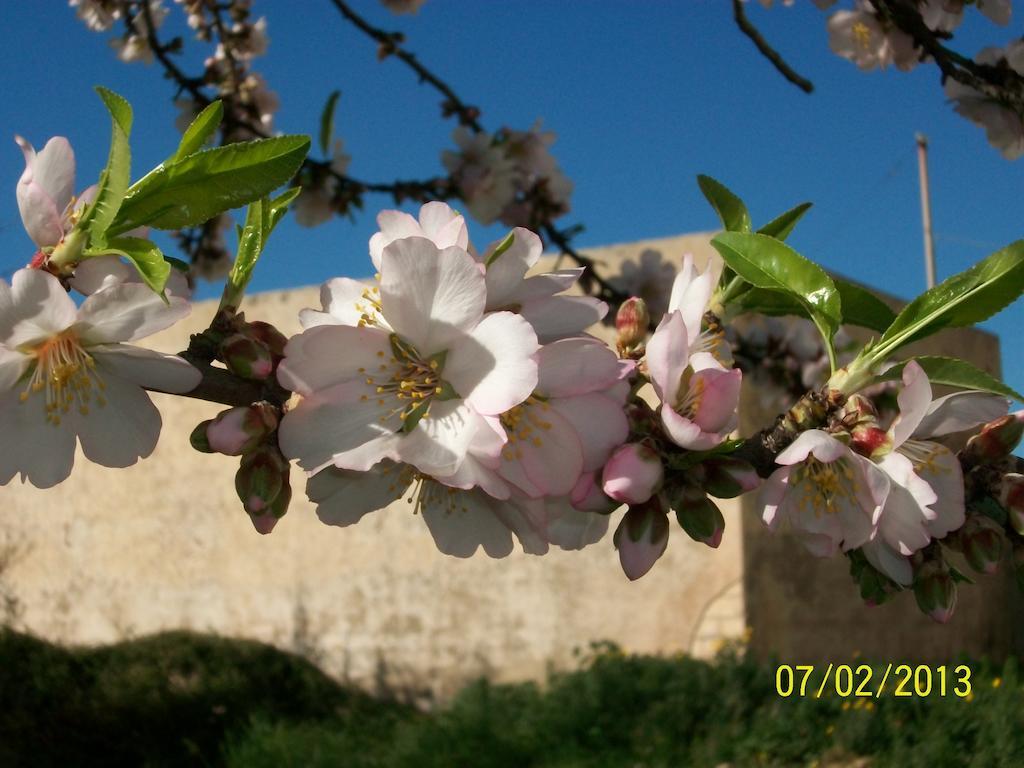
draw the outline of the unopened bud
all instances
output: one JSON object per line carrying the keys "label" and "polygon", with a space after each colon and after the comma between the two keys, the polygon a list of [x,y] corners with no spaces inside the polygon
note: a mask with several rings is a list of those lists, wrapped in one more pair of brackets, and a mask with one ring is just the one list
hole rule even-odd
{"label": "unopened bud", "polygon": [[998,418],[985,425],[980,432],[969,439],[964,450],[965,456],[977,463],[985,463],[994,461],[1009,455],[1021,440],[1024,435],[1024,410]]}
{"label": "unopened bud", "polygon": [[923,563],[915,573],[913,589],[920,610],[939,623],[946,623],[953,616],[957,600],[957,585],[945,563],[940,560],[930,560]]}
{"label": "unopened bud", "polygon": [[1011,525],[1018,534],[1024,536],[1024,474],[1016,473],[1008,473],[1002,478],[999,502],[1007,514]]}
{"label": "unopened bud", "polygon": [[698,465],[702,471],[700,482],[701,487],[710,495],[722,499],[733,498],[756,489],[760,486],[761,480],[752,466],[748,462],[727,456],[709,458]]}
{"label": "unopened bud", "polygon": [[292,495],[290,484],[286,474],[282,488],[268,510],[258,515],[250,515],[250,519],[258,533],[265,535],[269,534],[274,528],[279,520],[286,514]]}
{"label": "unopened bud", "polygon": [[235,457],[251,451],[276,429],[278,421],[276,410],[270,405],[261,403],[256,405],[235,407],[222,412],[206,427],[206,436],[210,450]]}
{"label": "unopened bud", "polygon": [[288,463],[275,446],[263,446],[252,452],[243,456],[240,467],[235,478],[236,491],[246,511],[253,516],[261,515],[270,509],[287,482],[289,467]]}
{"label": "unopened bud", "polygon": [[669,526],[665,511],[658,500],[654,499],[649,503],[632,506],[627,510],[613,536],[613,543],[618,551],[621,567],[630,580],[636,580],[648,572],[665,551],[669,535]]}
{"label": "unopened bud", "polygon": [[683,485],[670,492],[669,501],[676,514],[677,521],[689,537],[712,548],[717,548],[720,544],[724,533],[725,523],[723,515],[715,503],[710,500],[702,489],[689,485]]}
{"label": "unopened bud", "polygon": [[664,476],[664,471],[660,457],[652,448],[642,443],[629,443],[619,447],[608,460],[602,472],[602,486],[605,494],[619,503],[639,504],[648,501],[660,487]]}
{"label": "unopened bud", "polygon": [[616,316],[617,346],[623,356],[628,356],[626,352],[635,351],[645,342],[650,322],[650,315],[644,299],[637,297],[631,297],[621,304]]}
{"label": "unopened bud", "polygon": [[244,335],[236,333],[226,338],[222,343],[219,350],[220,356],[229,371],[243,378],[255,380],[264,380],[273,372],[273,357],[268,347],[262,342]]}
{"label": "unopened bud", "polygon": [[287,343],[287,338],[272,325],[263,321],[254,321],[247,324],[243,334],[255,339],[265,345],[274,357],[278,360],[284,357],[284,350]]}
{"label": "unopened bud", "polygon": [[212,420],[204,420],[195,427],[190,436],[190,443],[195,450],[205,453],[213,453],[216,451],[210,446],[206,431],[209,425],[212,424]]}
{"label": "unopened bud", "polygon": [[997,569],[1002,556],[1004,539],[1002,527],[986,515],[973,514],[968,517],[959,534],[963,555],[974,570],[980,573],[993,574]]}

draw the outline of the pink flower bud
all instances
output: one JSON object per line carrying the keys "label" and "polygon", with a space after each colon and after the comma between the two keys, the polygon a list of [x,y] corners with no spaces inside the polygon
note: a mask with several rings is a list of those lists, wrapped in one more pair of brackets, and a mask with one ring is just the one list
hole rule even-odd
{"label": "pink flower bud", "polygon": [[273,359],[270,349],[261,342],[241,334],[237,333],[227,337],[222,343],[219,352],[222,359],[229,371],[239,376],[247,379],[260,380],[266,379],[273,371]]}
{"label": "pink flower bud", "polygon": [[1011,525],[1018,534],[1024,536],[1024,474],[1014,473],[1007,473],[1002,479],[999,501],[1001,506],[1006,510]]}
{"label": "pink flower bud", "polygon": [[277,427],[277,414],[271,406],[263,404],[231,408],[220,413],[206,428],[206,436],[210,450],[227,455],[236,456],[251,451]]}
{"label": "pink flower bud", "polygon": [[959,534],[963,555],[973,569],[981,573],[992,574],[997,570],[1003,551],[1004,538],[1001,526],[985,515],[972,514],[967,519]]}
{"label": "pink flower bud", "polygon": [[1021,440],[1024,435],[1024,410],[999,418],[983,426],[980,432],[969,439],[964,450],[965,454],[978,463],[985,463],[1000,459],[1010,454]]}
{"label": "pink flower bud", "polygon": [[650,315],[644,299],[637,297],[631,297],[621,304],[616,316],[617,342],[619,350],[623,352],[635,349],[645,341],[650,323]]}
{"label": "pink flower bud", "polygon": [[275,358],[279,359],[284,357],[284,350],[287,343],[287,338],[272,325],[263,321],[254,321],[247,324],[243,334],[264,344]]}
{"label": "pink flower bud", "polygon": [[957,599],[957,586],[946,564],[940,560],[931,560],[922,564],[915,574],[913,590],[920,610],[937,622],[942,623],[948,622],[955,610]]}
{"label": "pink flower bud", "polygon": [[618,448],[611,456],[603,469],[602,484],[605,494],[616,501],[623,503],[638,504],[648,501],[661,485],[664,473],[660,457],[654,450],[642,443],[628,443]]}
{"label": "pink flower bud", "polygon": [[656,498],[652,503],[631,506],[615,531],[613,542],[619,554],[621,567],[629,580],[636,580],[648,572],[665,551],[669,535],[669,526],[666,513]]}
{"label": "pink flower bud", "polygon": [[246,511],[251,515],[256,516],[272,509],[272,505],[287,483],[289,465],[278,449],[272,446],[262,446],[251,453],[244,455],[235,479],[236,491]]}
{"label": "pink flower bud", "polygon": [[292,492],[287,477],[285,477],[284,485],[272,504],[269,510],[257,515],[250,515],[250,519],[258,533],[265,535],[269,534],[287,511],[291,498]]}

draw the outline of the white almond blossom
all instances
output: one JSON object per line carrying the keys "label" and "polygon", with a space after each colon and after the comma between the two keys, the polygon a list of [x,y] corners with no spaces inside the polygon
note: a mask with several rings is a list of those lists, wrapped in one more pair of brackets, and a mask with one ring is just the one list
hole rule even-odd
{"label": "white almond blossom", "polygon": [[906,72],[918,64],[919,56],[910,37],[897,29],[887,27],[878,17],[870,4],[864,0],[859,0],[852,10],[837,11],[828,19],[827,26],[830,46],[834,53],[853,62],[862,70],[884,69],[892,65]]}
{"label": "white almond blossom", "polygon": [[821,430],[809,430],[800,434],[793,443],[777,456],[776,461],[780,466],[762,485],[761,499],[763,521],[774,531],[784,519],[813,554],[824,557],[863,546],[874,535],[889,488],[889,477],[866,458],[855,453],[841,441]]}
{"label": "white almond blossom", "polygon": [[890,479],[890,489],[882,510],[876,535],[862,547],[864,554],[875,567],[900,584],[909,585],[914,578],[908,556],[927,545],[933,539],[940,539],[963,525],[965,519],[964,482],[959,460],[948,447],[928,439],[975,427],[1004,415],[1009,408],[1005,398],[978,392],[961,392],[933,401],[931,386],[926,374],[917,362],[911,361],[903,370],[903,387],[898,396],[900,414],[888,430],[886,445],[892,451],[877,459],[877,465]]}
{"label": "white almond blossom", "polygon": [[370,320],[354,327],[330,324],[315,326],[290,340],[277,376],[284,385],[303,396],[301,403],[284,417],[279,434],[282,451],[312,473],[328,466],[364,471],[385,458],[410,464],[426,475],[447,476],[459,470],[477,434],[486,431],[486,417],[497,416],[527,399],[537,386],[537,337],[528,322],[509,312],[485,313],[486,291],[483,275],[472,255],[457,246],[440,249],[427,238],[411,237],[394,241],[382,251],[380,289],[366,298],[386,323],[385,327]]}
{"label": "white almond blossom", "polygon": [[442,163],[454,179],[469,210],[481,223],[490,224],[497,220],[508,205],[514,201],[516,192],[515,173],[515,162],[506,155],[503,147],[494,143],[493,137],[485,132],[473,133],[460,124],[452,135],[460,151],[446,150],[442,152]]}
{"label": "white almond blossom", "polygon": [[[998,149],[1008,159],[1016,159],[1024,155],[1024,115],[1019,104],[1014,105],[973,87],[948,78],[944,87],[946,95],[952,102],[956,112],[977,125],[985,129],[989,143]],[[1019,40],[1012,43],[1005,49],[991,47],[983,49],[974,59],[980,64],[997,65],[1003,62],[1018,74],[1024,76],[1024,41]]]}
{"label": "white almond blossom", "polygon": [[126,467],[153,452],[161,427],[161,417],[143,387],[174,393],[185,393],[197,387],[202,374],[179,357],[151,351],[126,344],[168,327],[190,312],[187,301],[171,296],[167,303],[145,285],[122,283],[93,293],[78,308],[56,278],[42,270],[24,269],[15,272],[10,286],[0,280],[0,435],[0,484],[7,484],[16,474],[38,487],[50,487],[69,477],[78,441],[87,459],[111,467]]}

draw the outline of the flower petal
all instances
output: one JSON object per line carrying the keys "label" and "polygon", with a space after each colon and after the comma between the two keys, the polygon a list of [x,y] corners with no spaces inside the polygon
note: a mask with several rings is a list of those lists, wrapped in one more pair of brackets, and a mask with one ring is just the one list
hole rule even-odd
{"label": "flower petal", "polygon": [[6,392],[14,387],[30,365],[31,358],[23,353],[0,347],[0,392]]}
{"label": "flower petal", "polygon": [[63,422],[58,426],[48,423],[45,408],[45,398],[38,394],[29,398],[23,404],[20,400],[20,391],[10,390],[0,395],[0,485],[6,485],[18,474],[37,488],[53,487],[68,477],[74,462],[76,439],[70,422]]}
{"label": "flower petal", "polygon": [[[156,446],[162,424],[161,415],[148,395],[139,385],[115,375],[112,369],[100,370],[100,375],[105,387],[103,394],[106,404],[101,406],[90,402],[87,414],[69,412],[86,457],[93,462],[109,467],[127,467],[150,455]],[[97,369],[103,368],[97,359]]]}
{"label": "flower petal", "polygon": [[391,366],[394,360],[388,333],[375,328],[328,324],[311,327],[290,339],[285,348],[285,358],[280,364],[277,371],[278,381],[287,389],[305,395],[347,381],[373,379],[388,376],[387,371],[382,372],[381,366]]}
{"label": "flower petal", "polygon": [[538,349],[537,338],[531,326],[520,317],[508,312],[490,313],[468,334],[453,339],[441,375],[479,414],[498,415],[524,401],[534,390],[537,384],[538,368],[535,356]]}
{"label": "flower petal", "polygon": [[400,498],[408,486],[411,474],[403,478],[401,465],[386,461],[366,472],[355,472],[328,466],[307,480],[306,491],[308,498],[317,506],[316,514],[323,523],[342,527],[358,523],[366,514],[383,509]]}
{"label": "flower petal", "polygon": [[27,268],[16,271],[13,276],[10,291],[0,291],[0,342],[11,348],[35,343],[67,329],[74,323],[77,311],[73,301],[61,285],[57,278],[41,270]]}
{"label": "flower petal", "polygon": [[702,431],[721,435],[735,428],[742,375],[739,369],[727,369],[706,368],[695,372],[690,386],[702,386],[703,392],[694,415],[694,421],[701,426]]}
{"label": "flower petal", "polygon": [[873,567],[899,584],[909,587],[913,582],[913,570],[908,558],[901,555],[888,545],[883,537],[877,535],[876,538],[862,545],[861,550]]}
{"label": "flower petal", "polygon": [[579,334],[602,319],[608,311],[608,306],[602,301],[588,296],[552,296],[554,297],[525,302],[518,313],[528,320],[534,328],[541,343],[546,343],[562,338]]}
{"label": "flower petal", "polygon": [[914,432],[914,437],[937,437],[973,428],[999,418],[1007,414],[1009,409],[1009,402],[1006,398],[988,393],[973,391],[960,391],[938,398],[930,404],[925,415]]}
{"label": "flower petal", "polygon": [[190,313],[191,307],[189,302],[179,297],[169,296],[167,303],[147,286],[141,283],[122,283],[93,294],[86,298],[79,309],[75,325],[80,339],[87,345],[104,344],[137,340],[151,335],[170,326]]}
{"label": "flower petal", "polygon": [[651,381],[659,398],[666,404],[676,403],[683,373],[689,362],[689,346],[687,330],[681,314],[677,311],[664,316],[646,347],[646,360]]}
{"label": "flower petal", "polygon": [[439,550],[445,554],[462,558],[470,558],[481,546],[490,557],[501,558],[511,553],[513,546],[511,532],[495,513],[493,503],[484,493],[477,491],[449,493],[445,486],[426,481],[432,488],[425,487],[421,493],[422,505],[421,514]]}
{"label": "flower petal", "polygon": [[622,376],[620,361],[612,350],[599,340],[584,337],[559,340],[542,346],[537,354],[538,372],[537,391],[548,397],[561,398],[604,390],[616,383]]}
{"label": "flower petal", "polygon": [[799,435],[793,443],[776,456],[776,463],[780,465],[794,465],[804,461],[812,453],[820,462],[829,463],[847,455],[849,451],[848,447],[821,430],[807,430]]}
{"label": "flower petal", "polygon": [[[511,245],[486,267],[487,311],[498,310],[511,306],[513,297],[524,281],[527,271],[539,260],[543,247],[539,237],[523,227],[515,227],[510,234],[513,239]],[[483,261],[487,264],[495,250],[502,241],[496,241],[487,248]]]}
{"label": "flower petal", "polygon": [[331,463],[341,468],[359,471],[365,471],[384,458],[397,459],[397,446],[403,435],[396,433],[395,419],[388,419],[392,407],[386,403],[382,405],[373,397],[363,398],[367,391],[366,383],[359,381],[348,381],[315,393],[303,400],[282,418],[278,433],[280,448],[286,457],[297,460],[300,466],[308,471],[317,471]]}
{"label": "flower petal", "polygon": [[905,367],[902,374],[903,386],[898,395],[899,414],[889,431],[892,436],[894,448],[900,447],[915,432],[925,415],[932,400],[932,390],[926,374],[917,362],[912,360]]}
{"label": "flower petal", "polygon": [[428,412],[409,433],[402,436],[397,444],[395,458],[409,463],[425,474],[440,477],[451,475],[459,469],[478,431],[486,426],[479,415],[462,400],[431,402]]}
{"label": "flower petal", "polygon": [[574,508],[566,498],[552,498],[538,503],[543,504],[545,524],[545,536],[549,542],[565,550],[580,550],[601,540],[608,530],[610,515],[581,511]]}
{"label": "flower petal", "polygon": [[31,145],[16,136],[16,141],[21,146],[26,159],[26,169],[21,178],[22,183],[28,177],[43,190],[56,206],[59,214],[63,214],[73,196],[75,172],[75,156],[70,144],[66,138],[58,136],[49,139],[43,149],[30,160]]}
{"label": "flower petal", "polygon": [[550,401],[550,407],[570,423],[579,438],[583,452],[583,460],[582,471],[587,472],[597,471],[607,461],[613,451],[627,440],[629,433],[629,424],[624,409],[613,400],[600,393],[591,393],[574,397],[554,399]]}
{"label": "flower petal", "polygon": [[431,241],[417,236],[395,241],[385,248],[382,259],[380,292],[383,314],[395,332],[415,345],[420,354],[429,356],[448,349],[454,340],[473,330],[482,318],[486,297],[484,278],[473,258],[464,250],[454,247],[439,250]]}
{"label": "flower petal", "polygon": [[707,308],[715,283],[712,272],[713,265],[709,263],[703,273],[697,274],[692,253],[685,253],[682,268],[673,283],[669,305],[669,312],[680,311],[689,335],[691,345],[700,333],[703,316]]}
{"label": "flower petal", "polygon": [[443,248],[455,246],[467,251],[469,246],[468,228],[464,217],[446,203],[441,201],[431,201],[424,204],[420,210],[418,220],[422,233],[436,244],[438,248]]}
{"label": "flower petal", "polygon": [[382,266],[382,256],[385,247],[395,240],[408,237],[423,237],[423,232],[416,219],[408,213],[396,210],[386,210],[380,212],[377,217],[377,221],[380,231],[374,234],[369,241],[369,248],[371,259],[376,270],[380,273]]}
{"label": "flower petal", "polygon": [[364,296],[369,287],[366,283],[349,278],[340,277],[329,280],[321,286],[320,295],[322,311],[307,309],[300,311],[300,321],[304,329],[323,324],[337,324],[357,326],[365,310],[373,310]]}
{"label": "flower petal", "polygon": [[879,522],[879,535],[900,554],[909,555],[927,545],[931,539],[925,526],[926,520],[935,516],[927,507],[935,501],[936,497],[932,489],[915,474],[910,460],[897,452],[883,457],[878,466],[889,476],[891,483]]}
{"label": "flower petal", "polygon": [[499,472],[505,479],[514,484],[521,483],[523,473],[529,483],[518,486],[529,496],[566,496],[571,492],[583,470],[583,450],[580,439],[571,423],[552,408],[545,408],[545,403],[532,403],[523,407],[516,428],[509,428],[509,442],[502,452],[503,460]]}
{"label": "flower petal", "polygon": [[922,481],[928,484],[936,496],[936,499],[930,506],[935,518],[925,521],[925,527],[931,536],[938,539],[961,527],[965,520],[964,480],[960,463],[954,454],[946,447],[935,443],[929,443],[932,451],[922,463],[914,463],[915,471]]}
{"label": "flower petal", "polygon": [[142,387],[180,395],[189,392],[197,387],[202,379],[202,373],[197,369],[179,356],[121,344],[94,347],[89,350],[98,364],[103,370],[110,371],[113,375]]}

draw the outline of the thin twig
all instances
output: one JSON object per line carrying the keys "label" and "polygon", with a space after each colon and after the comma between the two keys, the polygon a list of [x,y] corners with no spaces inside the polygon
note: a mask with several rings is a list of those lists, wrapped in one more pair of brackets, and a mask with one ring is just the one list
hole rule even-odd
{"label": "thin twig", "polygon": [[401,47],[403,36],[399,33],[389,33],[372,25],[359,15],[343,0],[330,0],[344,18],[380,44],[381,56],[393,55],[406,64],[416,72],[422,82],[428,83],[443,95],[446,100],[442,106],[445,115],[457,114],[459,122],[478,133],[484,131],[478,120],[480,112],[477,107],[465,104],[446,83],[419,62],[415,55]]}
{"label": "thin twig", "polygon": [[808,94],[813,93],[814,87],[811,82],[797,73],[767,41],[756,27],[751,23],[746,14],[742,0],[733,0],[733,9],[735,21],[740,30],[753,42],[759,51],[776,69],[784,78]]}

